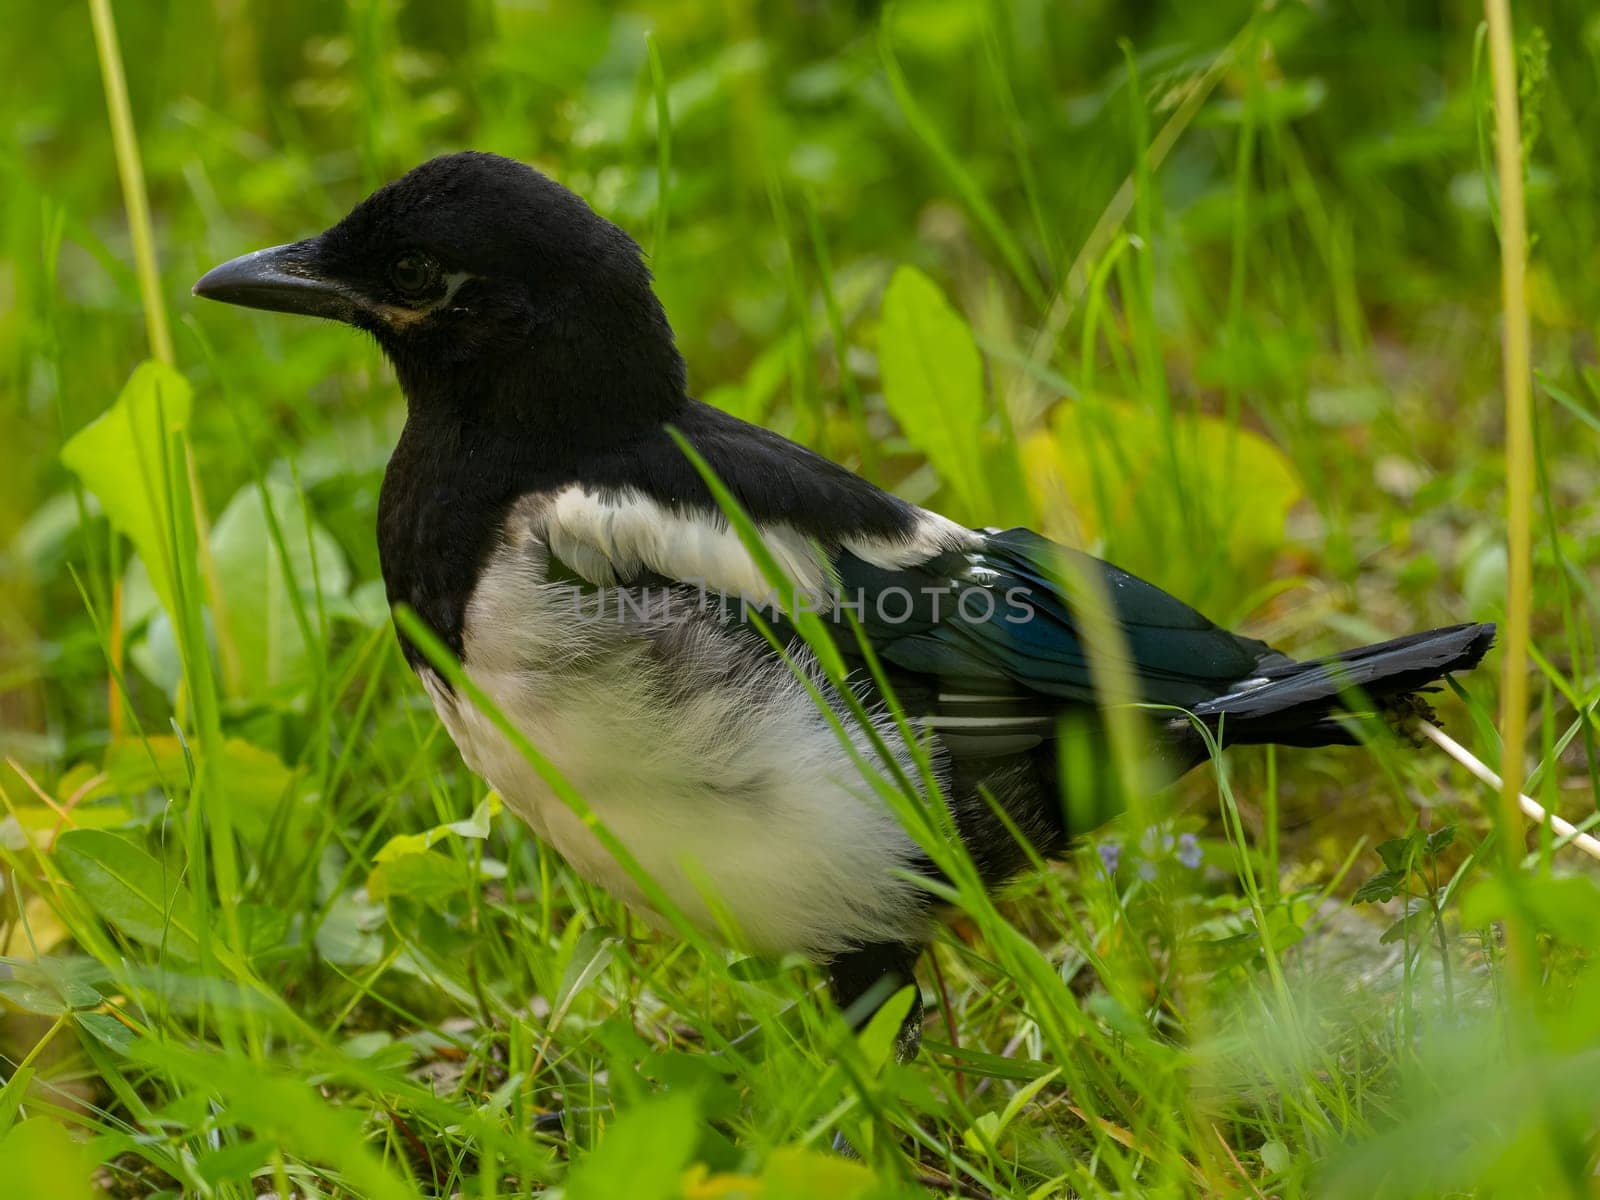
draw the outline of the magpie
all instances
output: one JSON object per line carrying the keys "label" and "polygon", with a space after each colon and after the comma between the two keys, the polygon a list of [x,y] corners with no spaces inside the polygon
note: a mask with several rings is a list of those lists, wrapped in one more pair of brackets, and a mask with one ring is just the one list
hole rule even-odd
{"label": "magpie", "polygon": [[[1224,629],[1151,583],[1024,529],[972,529],[897,497],[800,445],[690,397],[684,363],[638,244],[574,193],[527,165],[484,152],[439,156],[375,192],[322,234],[227,261],[194,284],[195,295],[247,307],[330,318],[371,333],[392,364],[406,401],[406,421],[381,485],[377,535],[388,601],[411,609],[513,726],[547,757],[677,909],[709,934],[764,954],[801,953],[828,969],[834,1000],[857,1023],[912,975],[938,909],[918,878],[939,874],[866,777],[872,768],[912,778],[918,745],[984,883],[996,885],[1110,815],[1099,797],[1072,796],[1061,730],[1101,731],[1088,640],[1063,578],[1078,571],[1099,582],[1140,702],[1167,707],[1150,725],[1151,755],[1172,778],[1203,761],[1210,741],[1312,746],[1353,742],[1349,712],[1428,712],[1416,693],[1483,658],[1495,635],[1492,624],[1453,625],[1306,662]],[[645,890],[482,711],[435,671],[420,647],[401,635],[405,654],[466,762],[575,870],[660,924]],[[783,617],[801,607],[823,616],[855,673],[836,688]],[[727,487],[794,588],[783,600],[678,439]],[[915,1053],[921,1009],[915,1002],[897,1046]],[[914,733],[884,706],[884,680]]]}

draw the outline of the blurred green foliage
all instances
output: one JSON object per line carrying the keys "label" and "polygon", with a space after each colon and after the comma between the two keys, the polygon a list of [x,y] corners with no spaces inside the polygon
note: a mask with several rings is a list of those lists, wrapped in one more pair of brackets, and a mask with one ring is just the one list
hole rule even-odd
{"label": "blurred green foliage", "polygon": [[[1242,754],[1181,792],[1191,810],[1023,881],[945,940],[925,1061],[887,1071],[809,1007],[781,1014],[811,978],[792,964],[725,966],[672,939],[640,940],[618,906],[571,877],[467,775],[393,648],[372,539],[378,485],[402,406],[374,347],[344,330],[192,303],[188,283],[221,259],[320,230],[374,186],[433,154],[472,146],[534,162],[630,231],[648,251],[698,396],[812,444],[910,497],[977,524],[1036,523],[1291,649],[1312,651],[1446,621],[1498,618],[1504,590],[1497,215],[1480,9],[1465,0],[1230,4],[937,0],[795,4],[173,0],[116,6],[178,363],[152,367],[91,24],[84,6],[15,2],[0,49],[0,455],[0,1157],[53,1194],[78,1194],[92,1163],[111,1194],[498,1195],[570,1179],[569,1195],[891,1196],[962,1184],[987,1195],[1583,1193],[1597,1160],[1596,889],[1542,838],[1524,890],[1478,876],[1490,834],[1475,783],[1429,753]],[[1515,6],[1530,230],[1540,472],[1532,793],[1578,822],[1595,816],[1600,286],[1600,14],[1569,0]],[[1540,931],[1541,983],[1527,1007],[1509,1006],[1494,922],[1519,915]],[[1493,674],[1480,671],[1445,716],[1493,764]],[[1383,917],[1344,905],[1380,841]],[[595,1108],[566,1141],[529,1132],[555,1102]],[[868,1161],[846,1164],[817,1149],[842,1122]],[[769,1031],[757,1056],[725,1043],[747,1023]]]}

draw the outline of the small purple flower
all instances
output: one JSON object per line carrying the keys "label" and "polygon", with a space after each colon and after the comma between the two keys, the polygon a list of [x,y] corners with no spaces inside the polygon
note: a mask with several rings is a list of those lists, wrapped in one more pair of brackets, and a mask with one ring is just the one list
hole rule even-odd
{"label": "small purple flower", "polygon": [[1137,873],[1140,879],[1147,882],[1153,881],[1157,875],[1157,864],[1151,859],[1140,859],[1137,869]]}
{"label": "small purple flower", "polygon": [[1114,875],[1118,868],[1121,856],[1121,844],[1115,841],[1104,841],[1098,847],[1098,853],[1103,867],[1108,875]]}
{"label": "small purple flower", "polygon": [[1178,839],[1177,860],[1185,867],[1192,870],[1200,868],[1202,860],[1202,851],[1195,834],[1186,832],[1180,835]]}

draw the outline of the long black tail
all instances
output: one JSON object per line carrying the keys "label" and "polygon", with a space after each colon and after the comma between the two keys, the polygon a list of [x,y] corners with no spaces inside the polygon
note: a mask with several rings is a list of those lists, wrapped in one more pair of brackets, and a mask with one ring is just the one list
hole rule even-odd
{"label": "long black tail", "polygon": [[1313,661],[1273,663],[1229,693],[1196,706],[1194,713],[1215,723],[1226,743],[1273,743],[1301,746],[1349,743],[1354,740],[1346,724],[1334,718],[1336,713],[1381,711],[1455,671],[1474,668],[1492,645],[1496,627],[1491,624],[1464,624],[1413,634]]}

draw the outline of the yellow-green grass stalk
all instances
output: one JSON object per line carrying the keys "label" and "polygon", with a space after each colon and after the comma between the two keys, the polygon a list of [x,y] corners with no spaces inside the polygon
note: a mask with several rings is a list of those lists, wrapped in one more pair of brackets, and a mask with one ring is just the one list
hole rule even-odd
{"label": "yellow-green grass stalk", "polygon": [[[110,0],[91,0],[89,5],[130,236],[151,357],[169,366],[177,365],[163,296],[147,187]],[[227,622],[220,581],[209,547],[209,524],[192,454],[185,442],[183,455],[199,538],[198,558],[218,635],[219,657],[225,679],[237,686],[237,664],[232,641],[227,635]],[[115,665],[120,667],[122,654],[121,582],[113,577],[112,645]],[[110,690],[110,722],[113,735],[121,732],[122,706],[113,683]]]}
{"label": "yellow-green grass stalk", "polygon": [[175,365],[174,352],[161,287],[147,190],[110,0],[90,0],[89,5],[113,138],[113,143],[128,222],[151,356],[168,365]]}
{"label": "yellow-green grass stalk", "polygon": [[[1518,871],[1522,845],[1521,795],[1529,693],[1528,670],[1532,597],[1531,550],[1535,472],[1532,432],[1530,326],[1526,295],[1527,241],[1519,106],[1508,0],[1485,0],[1496,128],[1496,163],[1500,197],[1500,238],[1502,271],[1507,499],[1508,581],[1503,640],[1503,674],[1500,721],[1503,746],[1499,814],[1506,871]],[[1532,965],[1532,949],[1520,921],[1508,924],[1507,940],[1514,970],[1524,979]]]}

